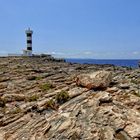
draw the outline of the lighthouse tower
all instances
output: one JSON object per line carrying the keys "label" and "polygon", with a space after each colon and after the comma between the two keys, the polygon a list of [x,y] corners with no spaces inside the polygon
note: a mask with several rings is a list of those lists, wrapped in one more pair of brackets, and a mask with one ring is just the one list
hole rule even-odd
{"label": "lighthouse tower", "polygon": [[27,44],[27,49],[25,50],[23,50],[23,55],[26,56],[32,56],[32,36],[33,32],[32,29],[31,31],[29,27],[25,32],[26,34],[26,36],[27,40],[26,38]]}

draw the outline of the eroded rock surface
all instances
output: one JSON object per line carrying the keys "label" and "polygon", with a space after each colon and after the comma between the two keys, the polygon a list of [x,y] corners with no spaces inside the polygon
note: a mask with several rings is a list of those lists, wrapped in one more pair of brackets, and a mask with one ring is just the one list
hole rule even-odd
{"label": "eroded rock surface", "polygon": [[[15,58],[12,57],[0,58],[0,69],[1,67],[0,76],[0,140],[68,140],[66,139],[73,140],[140,140],[140,69],[131,69],[124,67],[119,67],[111,65],[104,65],[74,64],[61,62],[49,61],[44,57],[42,58],[25,58],[19,57]],[[74,80],[78,77],[77,81]]]}

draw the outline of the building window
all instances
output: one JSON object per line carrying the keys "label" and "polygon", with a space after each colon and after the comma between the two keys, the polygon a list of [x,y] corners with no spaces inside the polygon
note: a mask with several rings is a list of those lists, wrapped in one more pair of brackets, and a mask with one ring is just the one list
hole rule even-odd
{"label": "building window", "polygon": [[31,44],[32,42],[32,40],[27,40],[27,43]]}

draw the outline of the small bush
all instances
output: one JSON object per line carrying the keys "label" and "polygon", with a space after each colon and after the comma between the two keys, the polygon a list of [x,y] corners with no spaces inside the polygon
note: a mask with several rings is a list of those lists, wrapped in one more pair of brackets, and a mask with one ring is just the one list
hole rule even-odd
{"label": "small bush", "polygon": [[41,80],[43,78],[41,77],[36,77],[35,81],[36,80]]}
{"label": "small bush", "polygon": [[53,88],[53,85],[49,83],[46,83],[40,86],[40,87],[43,91],[47,91],[52,88]]}
{"label": "small bush", "polygon": [[22,112],[21,108],[18,107],[16,108],[12,111],[13,114],[17,114]]}
{"label": "small bush", "polygon": [[45,106],[46,106],[46,109],[50,109],[48,108],[55,109],[56,111],[57,106],[54,100],[52,99],[48,101],[47,102]]}
{"label": "small bush", "polygon": [[138,84],[140,84],[140,78],[138,78],[134,80],[133,78],[131,81],[131,83]]}
{"label": "small bush", "polygon": [[62,91],[56,95],[56,99],[57,103],[60,103],[61,104],[65,102],[69,99],[69,95],[67,91]]}

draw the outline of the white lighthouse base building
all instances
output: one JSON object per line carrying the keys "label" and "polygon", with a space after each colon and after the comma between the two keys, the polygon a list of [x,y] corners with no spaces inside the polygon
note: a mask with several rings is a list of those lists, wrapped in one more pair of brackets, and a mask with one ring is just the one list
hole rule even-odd
{"label": "white lighthouse base building", "polygon": [[32,50],[23,50],[23,56],[32,56]]}

